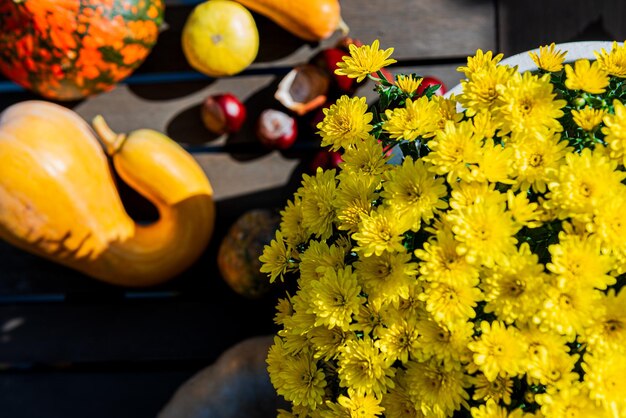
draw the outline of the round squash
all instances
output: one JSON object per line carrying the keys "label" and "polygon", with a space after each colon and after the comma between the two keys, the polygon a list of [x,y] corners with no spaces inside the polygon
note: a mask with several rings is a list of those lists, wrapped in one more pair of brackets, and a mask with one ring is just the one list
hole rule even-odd
{"label": "round squash", "polygon": [[172,397],[158,414],[157,418],[260,418],[275,417],[278,408],[289,409],[288,405],[282,397],[278,396],[270,381],[266,361],[269,349],[273,343],[273,337],[269,335],[248,338],[227,349],[213,364],[198,372],[180,386]]}
{"label": "round squash", "polygon": [[242,71],[251,64],[257,56],[259,44],[259,36],[256,24],[252,15],[243,5],[230,0],[210,0],[197,5],[189,16],[184,26],[181,38],[183,52],[189,64],[198,71],[211,77],[231,76]]}
{"label": "round squash", "polygon": [[258,299],[269,291],[269,281],[266,274],[260,272],[261,264],[259,258],[263,251],[264,246],[269,244],[274,237],[280,223],[280,217],[277,212],[267,209],[253,209],[244,213],[234,222],[221,242],[217,258],[217,262],[221,276],[234,291],[247,298]]}
{"label": "round squash", "polygon": [[117,83],[131,74],[145,59],[156,42],[159,28],[163,21],[164,5],[162,0],[12,0],[0,2],[0,71],[8,78],[20,85],[46,98],[54,100],[76,100],[111,89]]}

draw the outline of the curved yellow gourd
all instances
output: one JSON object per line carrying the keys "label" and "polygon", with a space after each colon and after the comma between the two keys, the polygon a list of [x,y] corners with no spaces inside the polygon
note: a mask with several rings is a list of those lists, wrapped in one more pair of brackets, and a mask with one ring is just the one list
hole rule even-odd
{"label": "curved yellow gourd", "polygon": [[338,0],[234,0],[247,8],[270,19],[291,33],[307,41],[319,41],[329,38],[336,30],[341,29],[346,35],[349,29],[341,17],[341,8]]}
{"label": "curved yellow gourd", "polygon": [[89,125],[74,112],[64,107],[44,101],[25,101],[7,108],[0,116],[0,238],[22,249],[62,264],[109,283],[127,286],[146,286],[161,283],[184,271],[202,254],[210,239],[214,225],[215,212],[212,187],[203,171],[190,154],[167,136],[152,130],[137,130],[128,135],[118,135],[111,131],[100,116],[94,120],[94,125],[120,177],[129,185],[153,203],[159,212],[159,219],[150,225],[139,225],[131,219],[124,208],[114,182],[107,157]]}

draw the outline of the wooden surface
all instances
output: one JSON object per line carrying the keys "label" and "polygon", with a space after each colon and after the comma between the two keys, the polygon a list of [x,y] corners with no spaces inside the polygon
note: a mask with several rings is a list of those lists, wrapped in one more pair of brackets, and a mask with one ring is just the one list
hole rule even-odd
{"label": "wooden surface", "polygon": [[[103,284],[0,243],[0,370],[0,418],[55,417],[154,417],[182,382],[203,367],[212,363],[226,348],[250,336],[272,333],[275,301],[280,289],[258,301],[247,300],[232,291],[221,279],[214,259],[221,239],[235,219],[249,209],[282,207],[302,178],[319,143],[306,118],[300,122],[303,134],[292,151],[268,153],[257,144],[251,129],[256,116],[267,107],[281,108],[272,96],[280,79],[295,65],[309,60],[317,51],[336,42],[338,35],[318,44],[303,42],[256,13],[261,42],[258,58],[250,68],[237,76],[216,80],[200,75],[188,66],[180,48],[180,31],[193,5],[193,0],[170,0],[166,12],[167,26],[151,55],[136,73],[110,92],[82,101],[64,104],[88,120],[101,113],[117,132],[149,127],[166,133],[192,152],[215,187],[218,220],[214,237],[202,258],[186,272],[166,284],[148,289],[124,289]],[[407,0],[377,1],[341,0],[343,15],[354,37],[366,42],[379,39],[383,48],[394,47],[398,63],[391,71],[433,75],[452,88],[461,78],[456,68],[478,49],[501,51],[509,55],[552,41],[562,42],[580,38],[606,40],[608,35],[624,38],[623,5],[617,1],[563,1],[519,2],[511,0]],[[206,95],[229,91],[243,99],[251,116],[240,134],[213,139],[201,125],[198,108]],[[38,98],[0,79],[0,110],[19,101]],[[151,207],[133,192],[123,188],[122,195],[129,211],[136,217],[151,217]],[[357,93],[373,100],[371,85],[366,85]]]}
{"label": "wooden surface", "polygon": [[582,40],[615,40],[622,43],[626,38],[626,3],[622,0],[565,0],[533,1],[499,0],[498,5],[498,30],[499,48],[508,55],[524,51],[554,42],[559,43]]}

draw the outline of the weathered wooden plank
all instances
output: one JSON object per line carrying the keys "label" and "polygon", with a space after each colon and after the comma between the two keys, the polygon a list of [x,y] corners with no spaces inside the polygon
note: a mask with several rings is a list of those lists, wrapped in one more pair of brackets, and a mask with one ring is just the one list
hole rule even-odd
{"label": "weathered wooden plank", "polygon": [[[210,300],[191,300],[181,297],[164,300],[42,304],[28,304],[0,306],[0,361],[6,368],[26,368],[39,365],[80,364],[111,362],[172,361],[177,360],[211,363],[228,347],[250,336],[270,334],[276,331],[273,321],[277,293],[260,300],[248,300],[226,289],[224,283],[215,277],[205,277],[205,288],[212,292]],[[12,322],[20,326],[6,326]]]}
{"label": "weathered wooden plank", "polygon": [[2,416],[6,418],[31,418],[35,417],[58,418],[82,417],[97,418],[154,418],[179,386],[196,371],[189,368],[176,369],[162,368],[149,369],[138,372],[136,368],[129,370],[109,370],[104,367],[99,370],[93,371],[77,370],[10,372],[0,373],[0,405],[2,405]]}
{"label": "weathered wooden plank", "polygon": [[538,2],[531,1],[523,2],[512,0],[498,0],[500,50],[508,56],[554,42],[558,43],[582,40],[616,40],[622,42],[626,39],[626,3],[621,0],[549,0]]}
{"label": "weathered wooden plank", "polygon": [[394,57],[400,60],[422,58],[466,56],[479,48],[486,49],[494,48],[496,43],[494,2],[490,0],[441,0],[437,1],[423,0],[390,1],[386,2],[366,2],[358,0],[342,0],[343,17],[356,37],[367,43],[379,38],[383,48],[395,47]]}

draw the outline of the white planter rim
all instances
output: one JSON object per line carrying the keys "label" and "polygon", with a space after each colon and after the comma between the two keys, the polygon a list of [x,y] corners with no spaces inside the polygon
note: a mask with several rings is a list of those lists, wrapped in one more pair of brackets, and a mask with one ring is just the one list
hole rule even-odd
{"label": "white planter rim", "polygon": [[[575,42],[571,42],[556,44],[555,49],[563,51],[568,51],[564,62],[572,62],[581,59],[595,60],[596,58],[593,52],[603,50],[609,51],[612,49],[613,41],[579,41]],[[502,65],[517,66],[519,72],[533,71],[538,69],[536,65],[530,56],[528,52],[539,52],[539,47],[534,49],[516,54],[503,59],[499,64]],[[453,94],[458,96],[462,91],[462,87],[459,83],[446,93],[445,97],[449,97]]]}

